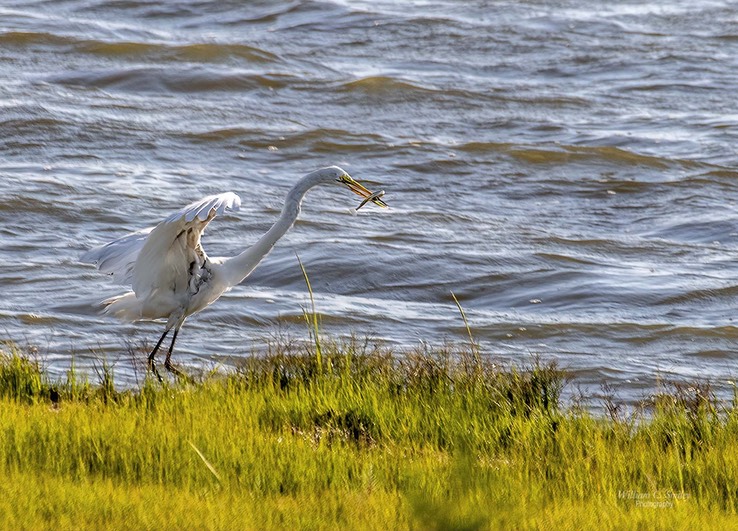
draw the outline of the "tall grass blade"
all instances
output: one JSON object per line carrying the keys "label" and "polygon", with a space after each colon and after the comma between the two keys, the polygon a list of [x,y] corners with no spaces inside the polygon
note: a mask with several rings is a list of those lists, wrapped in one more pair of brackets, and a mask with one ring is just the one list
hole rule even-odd
{"label": "tall grass blade", "polygon": [[308,275],[305,268],[298,255],[296,254],[297,259],[303,275],[309,294],[311,306],[311,314],[306,316],[306,320],[312,328],[312,334],[314,338],[315,346],[316,363],[319,373],[322,372],[322,353],[319,334],[319,328],[313,292],[311,286]]}
{"label": "tall grass blade", "polygon": [[479,350],[478,346],[474,340],[465,312],[456,296],[453,292],[450,292],[453,299],[460,313],[462,318],[469,338],[471,351],[474,358],[475,363],[479,368],[480,364],[480,357]]}
{"label": "tall grass blade", "polygon": [[222,480],[220,476],[213,466],[205,457],[199,449],[190,441],[187,442],[193,449],[197,454],[209,470],[218,481],[218,482],[222,484]]}

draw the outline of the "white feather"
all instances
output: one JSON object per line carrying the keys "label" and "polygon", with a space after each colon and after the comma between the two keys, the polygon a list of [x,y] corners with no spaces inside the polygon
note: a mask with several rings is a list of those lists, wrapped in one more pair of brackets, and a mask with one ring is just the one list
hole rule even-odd
{"label": "white feather", "polygon": [[133,268],[137,258],[149,234],[155,227],[151,227],[127,235],[101,246],[91,249],[80,257],[80,261],[96,265],[100,271],[112,275],[114,283],[129,285],[133,275]]}
{"label": "white feather", "polygon": [[114,283],[125,285],[132,285],[139,300],[152,290],[159,286],[171,285],[180,275],[189,262],[185,263],[187,250],[172,245],[180,232],[200,224],[197,241],[207,223],[193,223],[196,218],[201,222],[206,221],[210,213],[221,214],[227,209],[237,210],[241,203],[239,196],[231,192],[206,197],[187,206],[171,215],[158,225],[129,234],[104,245],[92,249],[81,256],[80,261],[95,264],[101,271],[112,275]]}
{"label": "white feather", "polygon": [[[186,287],[189,280],[189,265],[199,243],[202,232],[211,219],[217,215],[224,213],[227,208],[237,210],[241,203],[240,199],[235,193],[228,192],[206,197],[185,207],[171,215],[153,229],[148,236],[138,254],[132,272],[131,285],[138,299],[146,299],[158,288],[173,288],[174,293],[187,293]],[[190,228],[193,232],[191,239],[185,236]]]}

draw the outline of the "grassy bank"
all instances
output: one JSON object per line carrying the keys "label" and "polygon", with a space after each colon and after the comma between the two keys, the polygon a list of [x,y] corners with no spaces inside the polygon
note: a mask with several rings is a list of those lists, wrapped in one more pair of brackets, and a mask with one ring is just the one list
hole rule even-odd
{"label": "grassy bank", "polygon": [[559,397],[565,376],[553,366],[536,364],[526,368],[501,370],[484,362],[477,352],[416,352],[398,356],[349,344],[338,347],[322,345],[320,357],[277,349],[264,358],[248,360],[237,372],[205,377],[199,381],[164,384],[148,379],[138,390],[116,391],[109,376],[89,385],[73,375],[61,382],[50,382],[36,364],[8,344],[0,349],[0,522],[8,529],[150,529],[279,529],[283,528],[418,529],[558,529],[579,528],[706,529],[738,527],[738,414],[733,408],[719,411],[703,388],[677,388],[656,400],[651,418],[622,419],[614,406],[608,418],[597,418],[578,408],[562,408]]}

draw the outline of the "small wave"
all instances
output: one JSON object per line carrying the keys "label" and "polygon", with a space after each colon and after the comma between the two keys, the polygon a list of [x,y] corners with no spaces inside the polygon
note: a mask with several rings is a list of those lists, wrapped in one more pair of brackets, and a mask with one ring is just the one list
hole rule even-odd
{"label": "small wave", "polygon": [[693,354],[698,358],[719,359],[731,359],[735,353],[733,349],[720,350],[722,349],[711,349],[707,350],[701,350]]}
{"label": "small wave", "polygon": [[728,286],[728,287],[705,289],[697,289],[664,298],[657,303],[663,305],[671,306],[694,302],[715,301],[721,299],[726,299],[730,301],[735,300],[738,296],[738,286]]}
{"label": "small wave", "polygon": [[730,234],[735,232],[735,225],[731,221],[720,219],[707,219],[672,223],[666,227],[650,233],[649,235],[653,237],[683,242],[708,244],[720,240]]}
{"label": "small wave", "polygon": [[110,89],[133,92],[210,92],[267,89],[277,89],[285,87],[292,78],[283,74],[261,74],[233,71],[221,71],[205,68],[197,68],[173,70],[168,68],[148,67],[144,68],[109,70],[77,71],[45,77],[46,81],[57,84]]}
{"label": "small wave", "polygon": [[665,330],[660,331],[661,335],[677,336],[691,339],[695,338],[718,339],[728,340],[734,342],[738,337],[738,327],[727,325],[729,326],[708,326],[704,327],[690,326],[675,326]]}
{"label": "small wave", "polygon": [[347,131],[335,129],[313,129],[296,133],[292,135],[283,135],[276,138],[265,138],[261,132],[241,127],[228,127],[210,130],[183,133],[183,137],[193,142],[204,143],[236,142],[240,146],[260,151],[268,149],[289,150],[301,150],[306,149],[313,153],[327,153],[333,155],[337,152],[367,153],[385,149],[389,141],[377,133],[354,133]]}
{"label": "small wave", "polygon": [[560,337],[578,336],[583,338],[606,337],[634,346],[643,346],[660,342],[672,343],[697,338],[708,340],[734,342],[738,337],[738,328],[734,326],[701,327],[691,326],[675,326],[666,322],[642,322],[624,321],[616,322],[593,318],[591,322],[576,319],[572,316],[564,315],[553,322],[544,322],[545,316],[536,315],[534,323],[524,319],[516,320],[504,319],[500,322],[482,325],[476,329],[481,333],[494,333],[507,329],[515,329],[520,336],[530,340],[545,341]]}
{"label": "small wave", "polygon": [[41,45],[57,47],[65,47],[67,51],[115,58],[129,56],[138,60],[142,59],[187,61],[194,62],[221,62],[230,58],[238,58],[249,62],[262,63],[279,62],[279,56],[259,48],[243,44],[207,42],[199,43],[175,44],[159,42],[112,41],[92,39],[84,39],[44,32],[25,32],[15,31],[0,34],[0,45],[25,47],[35,45]]}
{"label": "small wave", "polygon": [[663,158],[639,153],[618,147],[610,146],[553,146],[549,148],[545,147],[524,146],[503,142],[485,142],[476,141],[457,146],[458,150],[474,153],[495,152],[507,153],[519,160],[533,164],[566,164],[576,162],[598,160],[623,165],[633,165],[650,167],[658,169],[665,169],[675,164],[685,167],[699,167],[700,163],[688,160]]}
{"label": "small wave", "polygon": [[662,259],[670,259],[674,249],[673,242],[664,240],[625,236],[618,238],[578,238],[574,236],[565,236],[553,234],[547,237],[534,237],[532,241],[539,245],[561,247],[569,252],[584,253],[596,259],[606,259],[609,266],[619,268],[619,264],[626,267],[622,260],[631,258],[638,259],[655,253]]}
{"label": "small wave", "polygon": [[[681,91],[689,93],[693,93],[697,91],[714,91],[716,86],[701,81],[700,82],[688,83],[676,83],[672,82],[652,83],[649,84],[637,82],[622,85],[619,89],[623,91],[644,92],[669,91]],[[664,59],[669,61],[669,58]]]}
{"label": "small wave", "polygon": [[[401,71],[401,75],[408,77],[402,78],[389,74],[368,76],[348,81],[342,81],[335,88],[336,92],[349,94],[356,93],[363,95],[382,97],[390,95],[425,97],[433,97],[445,100],[453,100],[457,106],[480,108],[486,104],[493,105],[509,101],[518,101],[514,98],[504,97],[488,91],[483,87],[476,87],[478,90],[460,88],[459,84],[449,83],[434,85],[427,82],[425,77],[418,75],[408,79],[413,73]],[[564,100],[557,100],[561,106],[565,104]],[[540,105],[541,100],[535,102]]]}
{"label": "small wave", "polygon": [[239,139],[248,136],[253,135],[253,130],[249,130],[241,127],[230,127],[228,128],[220,128],[212,130],[196,132],[187,132],[183,135],[191,140],[199,142],[217,142],[226,141],[232,139]]}
{"label": "small wave", "polygon": [[729,184],[733,184],[733,180],[738,179],[738,170],[734,170],[726,168],[721,168],[713,170],[706,173],[705,176],[728,180]]}
{"label": "small wave", "polygon": [[381,94],[391,92],[423,92],[425,93],[436,92],[438,90],[414,84],[407,81],[401,80],[388,76],[369,76],[341,84],[340,90],[347,92],[358,91],[373,94]]}
{"label": "small wave", "polygon": [[358,134],[345,131],[335,130],[318,130],[296,135],[286,138],[284,142],[289,147],[305,145],[310,145],[312,152],[333,154],[339,151],[344,152],[370,152],[383,149],[386,144],[381,135],[365,133]]}
{"label": "small wave", "polygon": [[542,252],[538,252],[533,254],[547,262],[555,262],[564,264],[583,265],[598,265],[602,262],[598,262],[590,258],[586,258],[582,256],[576,256],[563,254]]}
{"label": "small wave", "polygon": [[40,144],[41,139],[48,138],[63,131],[69,124],[59,119],[49,117],[37,116],[24,116],[11,113],[11,116],[0,117],[0,138],[4,139],[0,141],[0,145],[25,145]]}
{"label": "small wave", "polygon": [[0,33],[0,44],[7,46],[49,45],[59,46],[68,45],[74,42],[74,39],[44,32],[34,32],[12,31],[10,32]]}
{"label": "small wave", "polygon": [[[667,169],[674,161],[660,157],[640,154],[635,152],[616,147],[606,146],[597,147],[581,146],[567,146],[560,149],[518,148],[511,149],[509,153],[514,157],[523,161],[536,164],[561,164],[582,161],[600,160],[617,164],[644,166],[660,169]],[[686,164],[692,161],[681,161]]]}
{"label": "small wave", "polygon": [[8,197],[0,198],[0,212],[7,212],[11,213],[15,212],[34,213],[53,215],[65,218],[68,214],[67,206],[56,200],[44,200],[30,196],[10,196]]}
{"label": "small wave", "polygon": [[264,130],[234,126],[193,132],[185,131],[180,133],[182,138],[195,143],[226,143],[261,152],[266,150],[287,152],[291,150],[303,151],[307,150],[313,153],[327,153],[333,157],[338,152],[368,153],[385,152],[390,142],[381,135],[372,133],[352,133],[347,131],[332,129],[312,129],[291,134],[284,134],[283,129],[278,137],[272,132],[265,133]]}
{"label": "small wave", "polygon": [[31,313],[24,313],[17,316],[20,322],[24,324],[31,325],[48,325],[46,326],[57,324],[61,322],[61,320],[55,317],[46,315],[42,315]]}
{"label": "small wave", "polygon": [[508,152],[513,149],[515,145],[511,143],[501,142],[487,142],[473,141],[461,145],[456,148],[460,151],[475,153],[500,152]]}
{"label": "small wave", "polygon": [[251,62],[262,63],[279,62],[279,56],[252,46],[237,44],[201,43],[181,45],[157,44],[129,42],[82,41],[78,47],[80,51],[98,55],[117,57],[130,55],[140,60],[142,55],[160,59],[181,60],[206,63],[211,62],[220,62],[229,58],[237,58]]}

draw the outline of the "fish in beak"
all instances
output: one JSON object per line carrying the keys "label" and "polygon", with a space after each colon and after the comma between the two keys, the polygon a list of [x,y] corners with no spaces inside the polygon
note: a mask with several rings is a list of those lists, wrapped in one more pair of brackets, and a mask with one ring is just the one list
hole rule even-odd
{"label": "fish in beak", "polygon": [[372,192],[361,184],[350,177],[347,176],[341,180],[352,191],[364,199],[356,209],[357,211],[369,202],[371,202],[383,208],[387,208],[387,204],[380,197],[384,195],[385,191]]}
{"label": "fish in beak", "polygon": [[380,199],[385,193],[384,189],[373,193],[369,196],[364,199],[355,210],[357,211],[370,201],[374,202],[376,204],[383,207],[387,207],[386,203],[385,203]]}

